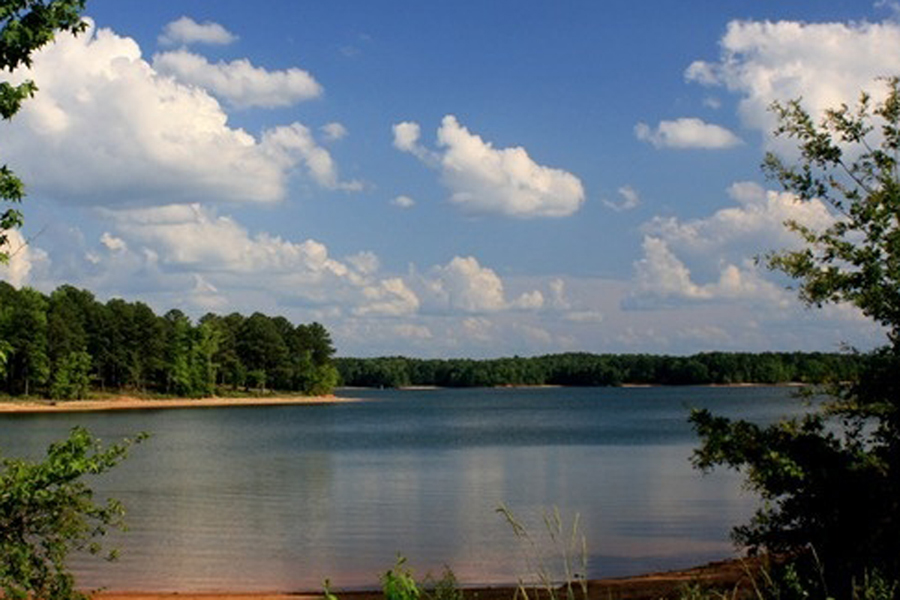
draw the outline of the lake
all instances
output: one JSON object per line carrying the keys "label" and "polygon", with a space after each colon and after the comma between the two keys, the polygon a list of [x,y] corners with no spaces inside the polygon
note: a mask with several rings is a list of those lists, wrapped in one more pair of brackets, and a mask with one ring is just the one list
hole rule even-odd
{"label": "lake", "polygon": [[751,515],[757,499],[742,488],[740,476],[721,470],[705,477],[691,468],[689,457],[697,441],[686,421],[690,407],[707,407],[718,413],[765,422],[804,410],[789,388],[584,388],[364,391],[342,392],[365,402],[309,406],[129,411],[85,414],[9,415],[0,416],[0,448],[5,456],[39,456],[50,442],[61,438],[78,423],[109,443],[145,430],[154,437],[134,449],[128,460],[109,474],[93,481],[98,492],[118,498],[126,505],[129,531],[110,537],[122,556],[113,564],[83,556],[73,562],[82,586],[148,591],[317,590],[327,576],[336,588],[374,587],[401,552],[419,576],[440,574],[445,564],[465,583],[510,583],[529,576],[527,547],[495,510],[502,502],[521,518],[540,546],[552,555],[553,544],[544,537],[543,512],[557,508],[569,527],[577,514],[588,548],[588,576],[596,578],[686,567],[733,555],[728,530]]}

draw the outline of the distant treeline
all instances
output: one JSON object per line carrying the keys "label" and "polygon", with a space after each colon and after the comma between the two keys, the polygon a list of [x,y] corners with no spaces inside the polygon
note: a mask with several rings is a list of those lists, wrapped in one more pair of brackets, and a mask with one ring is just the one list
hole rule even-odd
{"label": "distant treeline", "polygon": [[0,363],[0,391],[13,395],[43,396],[57,399],[84,398],[91,390],[144,392],[198,398],[229,390],[273,390],[320,394],[331,392],[339,379],[331,360],[334,350],[329,332],[319,323],[295,326],[283,317],[270,317],[257,312],[248,317],[235,313],[224,316],[208,313],[195,324],[177,308],[159,317],[147,304],[114,299],[102,304],[90,292],[65,285],[48,295],[29,288],[16,289],[0,281],[0,351],[6,355],[5,373]]}
{"label": "distant treeline", "polygon": [[372,387],[437,386],[446,387],[476,387],[546,385],[581,386],[616,386],[625,384],[668,385],[737,384],[821,383],[827,380],[845,381],[855,378],[861,358],[855,355],[834,353],[739,353],[712,352],[686,356],[674,356],[639,354],[606,354],[572,353],[523,358],[517,357],[482,360],[456,359],[420,359],[401,357],[361,358],[339,358],[335,360],[343,384],[349,386]]}

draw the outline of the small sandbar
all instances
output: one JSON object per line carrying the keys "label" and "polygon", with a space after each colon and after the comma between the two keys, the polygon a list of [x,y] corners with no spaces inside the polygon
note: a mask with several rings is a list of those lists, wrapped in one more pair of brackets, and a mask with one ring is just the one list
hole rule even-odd
{"label": "small sandbar", "polygon": [[192,399],[188,398],[162,399],[149,399],[125,396],[105,399],[65,401],[12,401],[0,402],[0,413],[42,413],[108,411],[123,410],[140,410],[239,407],[253,407],[295,405],[318,405],[353,402],[357,399],[330,396],[240,397],[219,397]]}

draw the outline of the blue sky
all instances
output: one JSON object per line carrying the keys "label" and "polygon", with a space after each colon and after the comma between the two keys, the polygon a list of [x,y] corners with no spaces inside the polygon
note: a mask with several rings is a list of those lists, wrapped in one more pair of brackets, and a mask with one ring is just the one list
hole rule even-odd
{"label": "blue sky", "polygon": [[14,242],[29,239],[0,277],[49,292],[63,282],[90,289],[102,300],[114,297],[145,301],[160,312],[176,306],[196,318],[209,311],[282,314],[296,322],[318,321],[329,327],[341,355],[491,356],[569,351],[683,353],[713,350],[837,350],[844,341],[868,349],[883,336],[850,307],[803,308],[779,277],[755,265],[755,255],[797,243],[780,224],[790,217],[824,227],[834,218],[821,203],[799,204],[763,179],[758,166],[766,150],[791,151],[772,137],[771,101],[803,96],[812,112],[854,100],[863,87],[878,92],[876,77],[900,73],[900,12],[893,2],[828,1],[572,2],[296,2],[90,0],[91,29],[78,38],[64,36],[37,56],[30,74],[41,90],[1,132],[0,156],[27,182],[26,226]]}

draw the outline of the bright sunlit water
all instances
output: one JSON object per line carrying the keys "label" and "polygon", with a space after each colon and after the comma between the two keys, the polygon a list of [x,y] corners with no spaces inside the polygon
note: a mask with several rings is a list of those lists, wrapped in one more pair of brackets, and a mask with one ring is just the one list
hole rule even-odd
{"label": "bright sunlit water", "polygon": [[0,417],[0,448],[5,456],[39,456],[48,443],[61,438],[77,423],[109,442],[146,430],[154,435],[114,472],[93,482],[100,493],[121,499],[127,507],[129,531],[112,537],[122,556],[115,564],[84,557],[74,561],[81,585],[122,590],[317,590],[327,576],[336,588],[377,587],[379,574],[392,566],[398,552],[408,557],[417,575],[440,574],[445,564],[465,583],[502,583],[528,576],[525,548],[495,509],[503,502],[519,515],[547,552],[553,544],[543,538],[542,511],[556,507],[569,524],[577,513],[588,547],[590,578],[685,567],[732,555],[729,528],[749,517],[756,502],[735,474],[720,471],[706,477],[692,469],[689,459],[697,441],[687,422],[690,407],[708,407],[719,413],[765,422],[803,409],[786,388],[605,388],[391,391],[346,391],[366,402],[320,406],[170,410]]}

